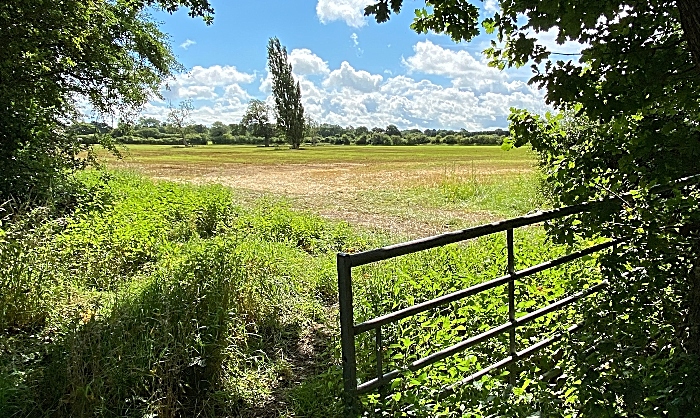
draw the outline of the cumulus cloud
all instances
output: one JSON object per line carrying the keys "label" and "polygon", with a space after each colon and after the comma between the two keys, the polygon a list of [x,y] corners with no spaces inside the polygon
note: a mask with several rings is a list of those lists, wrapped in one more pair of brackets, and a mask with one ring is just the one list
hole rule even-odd
{"label": "cumulus cloud", "polygon": [[[239,122],[245,113],[247,106],[247,102],[236,99],[224,102],[201,105],[195,105],[190,118],[196,123],[201,123],[206,125],[210,125],[217,121],[221,121],[225,123],[230,123]],[[169,110],[166,106],[156,105],[149,103],[144,108],[140,115],[144,117],[153,117],[163,121],[167,119]]]}
{"label": "cumulus cloud", "polygon": [[323,60],[308,49],[296,49],[292,50],[288,57],[293,69],[294,75],[306,75],[325,74],[329,73],[329,70],[327,62]]}
{"label": "cumulus cloud", "polygon": [[508,77],[507,74],[489,66],[484,59],[478,60],[466,50],[453,51],[434,44],[428,40],[414,44],[414,55],[403,59],[403,64],[412,72],[444,76],[452,80],[453,86],[479,91],[488,91],[501,88]]}
{"label": "cumulus cloud", "polygon": [[226,99],[236,98],[244,100],[248,100],[253,97],[238,84],[233,84],[225,87],[224,89],[224,93],[223,97]]}
{"label": "cumulus cloud", "polygon": [[[328,63],[308,49],[293,50],[289,55],[302,92],[302,100],[307,114],[322,123],[372,127],[393,124],[401,128],[437,128],[478,130],[507,127],[507,118],[511,107],[524,108],[540,113],[547,111],[542,92],[529,86],[519,77],[498,72],[486,66],[481,58],[462,50],[456,51],[448,50],[426,41],[415,45],[413,55],[403,60],[407,74],[395,74],[388,71],[379,74],[357,69],[345,60],[336,68],[329,68]],[[173,98],[195,98],[193,118],[198,123],[210,124],[218,120],[228,123],[239,122],[250,99],[256,97],[273,104],[270,92],[271,78],[269,72],[258,75],[239,72],[233,67],[212,66],[205,68],[196,66],[189,75],[179,77],[171,93]],[[151,102],[143,114],[160,117],[168,114],[164,103]],[[445,77],[444,81],[435,78],[425,79],[424,75]],[[244,86],[258,80],[253,86]],[[257,94],[250,93],[257,87]]]}
{"label": "cumulus cloud", "polygon": [[380,74],[373,75],[366,71],[361,70],[356,71],[347,61],[343,61],[339,69],[332,71],[323,83],[324,87],[332,89],[350,89],[365,92],[375,91],[384,78]]}
{"label": "cumulus cloud", "polygon": [[192,40],[188,39],[186,39],[181,45],[180,43],[180,47],[186,50],[191,46],[196,44],[196,42]]}
{"label": "cumulus cloud", "polygon": [[170,90],[170,94],[165,96],[169,96],[174,99],[180,98],[201,99],[213,99],[219,96],[218,95],[213,86],[208,86],[203,85],[199,86],[180,86]]}
{"label": "cumulus cloud", "polygon": [[214,65],[210,67],[195,66],[190,72],[178,74],[172,79],[167,82],[162,91],[163,96],[169,100],[189,99],[198,100],[213,100],[219,98],[223,95],[230,95],[229,90],[234,89],[240,92],[245,91],[239,84],[249,84],[255,80],[255,75],[238,71],[235,67]]}
{"label": "cumulus cloud", "polygon": [[236,83],[252,83],[255,79],[255,75],[237,71],[236,66],[225,66],[215,65],[210,67],[194,66],[189,73],[176,75],[176,82],[181,85],[194,85],[221,86]]}
{"label": "cumulus cloud", "polygon": [[324,24],[338,20],[344,21],[348,26],[355,27],[360,27],[365,26],[367,22],[364,16],[364,8],[368,5],[372,3],[372,0],[318,0],[316,8],[317,18]]}
{"label": "cumulus cloud", "polygon": [[499,5],[497,1],[498,0],[485,0],[484,3],[484,9],[486,12],[493,13],[497,12],[499,9]]}

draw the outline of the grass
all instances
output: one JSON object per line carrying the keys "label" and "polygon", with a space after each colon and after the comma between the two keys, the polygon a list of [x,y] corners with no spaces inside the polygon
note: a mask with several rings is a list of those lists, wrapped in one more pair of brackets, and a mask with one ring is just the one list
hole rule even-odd
{"label": "grass", "polygon": [[361,237],[354,237],[346,224],[333,224],[314,216],[297,214],[279,203],[261,202],[255,207],[244,209],[236,205],[230,191],[218,186],[196,187],[154,182],[133,175],[91,173],[81,180],[84,199],[69,216],[24,222],[11,220],[3,230],[0,253],[3,270],[0,321],[0,416],[56,415],[61,416],[144,416],[239,415],[264,405],[280,373],[290,373],[290,361],[309,324],[327,322],[327,304],[334,292],[332,253],[350,246],[363,246]]}
{"label": "grass", "polygon": [[[335,251],[353,252],[398,241],[396,234],[376,233],[315,214],[325,209],[321,204],[299,212],[300,201],[285,189],[253,201],[244,189],[153,180],[128,172],[92,171],[78,176],[71,211],[59,213],[43,208],[7,214],[0,232],[0,389],[0,417],[41,416],[217,416],[342,416]],[[274,166],[291,177],[308,168],[311,152],[356,164],[361,157],[375,162],[361,167],[379,185],[383,168],[391,177],[405,168],[406,177],[390,192],[361,187],[354,196],[382,215],[411,216],[410,211],[487,211],[487,218],[534,209],[534,176],[507,167],[532,164],[526,154],[509,154],[494,148],[462,147],[320,147],[307,151],[222,147],[171,148],[136,147],[131,152],[164,159],[157,163],[133,159],[130,167],[152,174],[153,164],[174,164],[172,152],[211,168],[247,155],[264,155],[246,164]],[[395,383],[382,399],[376,394],[361,399],[368,414],[378,407],[391,416],[462,416],[466,409],[475,416],[528,416],[575,405],[568,380],[529,384],[557,363],[546,355],[519,367],[521,387],[509,388],[506,377],[498,374],[487,376],[448,400],[437,401],[436,390],[505,355],[505,340],[498,339]],[[459,245],[453,245],[364,267],[354,270],[356,323],[502,274],[505,267],[504,236],[498,235]],[[397,367],[505,320],[504,289],[497,289],[385,328],[385,368]],[[518,284],[518,311],[527,312],[598,279],[590,260],[540,274]],[[540,228],[528,228],[517,233],[518,267],[533,265],[567,250],[549,244]],[[530,343],[558,323],[567,324],[580,316],[574,309],[535,322],[519,335],[519,345]],[[374,355],[373,334],[358,337],[359,377],[371,377]],[[488,155],[500,155],[507,162],[482,161],[499,175],[479,169],[479,160],[461,165],[444,161],[447,156]],[[191,181],[200,173],[191,165],[181,165]],[[278,163],[265,162],[270,155],[280,155]],[[218,163],[203,157],[217,153]]]}
{"label": "grass", "polygon": [[[407,146],[308,146],[301,150],[292,150],[287,147],[266,147],[235,145],[213,145],[192,147],[152,145],[128,145],[122,152],[127,161],[131,160],[138,163],[151,164],[163,164],[184,162],[207,166],[218,166],[222,164],[257,164],[261,165],[350,163],[389,164],[416,165],[436,163],[443,164],[447,161],[459,161],[465,159],[484,162],[489,166],[494,167],[517,168],[512,165],[521,166],[524,161],[530,162],[525,149],[516,149],[506,152],[495,146],[455,146],[433,145]],[[97,151],[105,159],[113,160],[109,153]]]}
{"label": "grass", "polygon": [[251,201],[263,196],[286,199],[295,208],[380,231],[387,231],[404,238],[415,238],[525,213],[544,204],[536,191],[538,182],[533,170],[534,158],[526,148],[504,151],[497,147],[479,146],[426,146],[408,147],[382,146],[317,146],[298,151],[294,150],[246,146],[210,146],[193,148],[154,146],[129,146],[122,161],[104,156],[107,166],[132,169],[155,178],[198,183],[218,183],[231,187]]}

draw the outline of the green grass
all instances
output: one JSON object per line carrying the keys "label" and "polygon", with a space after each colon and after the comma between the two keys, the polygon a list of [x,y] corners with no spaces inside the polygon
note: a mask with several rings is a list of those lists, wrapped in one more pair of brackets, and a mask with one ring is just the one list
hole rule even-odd
{"label": "green grass", "polygon": [[192,147],[145,146],[129,146],[122,161],[101,154],[109,167],[125,167],[156,178],[198,183],[222,183],[236,190],[239,196],[249,196],[251,201],[263,196],[286,200],[295,208],[313,212],[379,231],[390,231],[398,236],[415,238],[526,213],[545,204],[537,192],[538,180],[533,169],[534,157],[527,149],[504,150],[491,146],[439,146],[431,145],[404,147],[388,146],[320,146],[297,150],[244,146],[202,146]]}
{"label": "green grass", "polygon": [[[524,160],[530,162],[529,151],[523,148],[504,151],[495,146],[456,146],[434,145],[406,146],[308,146],[300,150],[293,150],[286,146],[278,147],[265,147],[238,145],[211,145],[186,148],[181,146],[143,145],[128,145],[121,151],[127,160],[132,159],[146,164],[182,162],[201,164],[211,166],[222,164],[312,164],[335,163],[402,163],[419,164],[442,163],[449,161],[469,160],[484,161],[493,166],[499,166],[513,164],[521,165]],[[102,157],[112,160],[108,153],[97,151]]]}
{"label": "green grass", "polygon": [[[340,416],[342,411],[337,319],[335,251],[356,251],[396,241],[387,235],[368,235],[347,224],[296,211],[279,200],[241,201],[232,190],[218,185],[196,186],[154,181],[130,173],[90,172],[80,174],[73,211],[58,215],[42,208],[6,218],[0,231],[0,307],[0,416]],[[504,239],[501,235],[362,267],[354,272],[357,322],[500,275],[504,270]],[[466,388],[460,397],[436,403],[436,390],[504,355],[505,341],[497,339],[394,384],[386,400],[380,402],[376,395],[362,398],[368,411],[380,406],[392,414],[402,410],[418,416],[461,416],[459,404],[481,417],[499,411],[508,416],[526,416],[535,411],[550,410],[564,395],[552,394],[546,383],[506,394],[501,402],[484,402],[494,393],[507,390],[506,378],[497,374]],[[505,319],[504,289],[497,289],[385,329],[385,367],[398,367]],[[596,279],[596,270],[587,262],[534,276],[517,287],[519,312],[531,310]],[[533,265],[565,250],[548,245],[540,228],[529,228],[517,234],[518,266]],[[436,203],[461,204],[475,195],[446,176],[447,185],[409,193],[427,193]],[[557,322],[569,323],[579,316],[573,309],[524,327],[518,343],[530,342]],[[371,377],[374,335],[366,334],[357,339],[361,378]],[[556,364],[544,356],[534,363],[523,363],[519,382],[526,382]],[[484,199],[500,199],[488,186],[476,185]]]}

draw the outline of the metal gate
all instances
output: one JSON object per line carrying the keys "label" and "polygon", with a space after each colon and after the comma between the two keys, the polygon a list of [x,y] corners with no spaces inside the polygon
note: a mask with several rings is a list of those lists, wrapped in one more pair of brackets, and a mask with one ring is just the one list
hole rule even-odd
{"label": "metal gate", "polygon": [[[590,202],[547,211],[543,211],[511,219],[353,254],[337,253],[337,262],[343,374],[346,414],[352,415],[356,408],[357,396],[374,390],[392,381],[406,371],[416,371],[456,354],[468,348],[505,333],[509,334],[509,356],[470,375],[445,390],[446,394],[458,386],[479,378],[495,369],[511,365],[560,339],[561,334],[540,341],[520,351],[516,348],[516,336],[518,328],[536,319],[565,307],[604,288],[608,283],[604,281],[520,317],[516,318],[515,299],[515,280],[523,278],[621,244],[625,240],[619,239],[611,240],[519,271],[515,271],[514,254],[514,229],[572,215],[591,211],[605,204],[621,204],[623,195],[613,199]],[[354,323],[352,277],[352,268],[375,262],[497,233],[506,231],[507,263],[506,274],[497,278],[356,324]],[[383,348],[382,327],[386,325],[494,288],[508,285],[508,321],[500,325],[410,363],[406,369],[384,372],[381,352]],[[374,378],[358,384],[355,345],[355,337],[371,330],[375,330],[376,373]],[[657,195],[676,187],[700,181],[700,175],[680,179],[670,184],[652,188],[650,192]],[[575,331],[580,325],[573,325],[568,331]],[[510,373],[511,383],[514,384],[515,373]]]}

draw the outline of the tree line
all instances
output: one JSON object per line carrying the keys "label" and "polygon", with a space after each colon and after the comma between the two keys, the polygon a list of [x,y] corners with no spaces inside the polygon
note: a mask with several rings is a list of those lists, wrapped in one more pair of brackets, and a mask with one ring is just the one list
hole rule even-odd
{"label": "tree line", "polygon": [[[323,144],[338,145],[410,145],[433,144],[462,145],[501,145],[509,131],[501,129],[478,131],[435,129],[412,129],[400,130],[393,124],[384,128],[378,127],[369,128],[362,126],[357,127],[323,123],[314,125],[312,120],[304,130],[302,142],[309,145]],[[169,122],[150,117],[143,117],[133,124],[119,123],[115,128],[104,122],[76,122],[69,128],[85,144],[97,144],[103,142],[106,136],[119,143],[129,144],[177,145],[182,144],[182,136],[178,127]],[[187,143],[193,145],[220,144],[243,145],[280,145],[288,143],[287,139],[273,128],[272,124],[248,124],[245,115],[241,122],[228,124],[218,121],[209,126],[202,124],[190,124],[185,127]]]}

